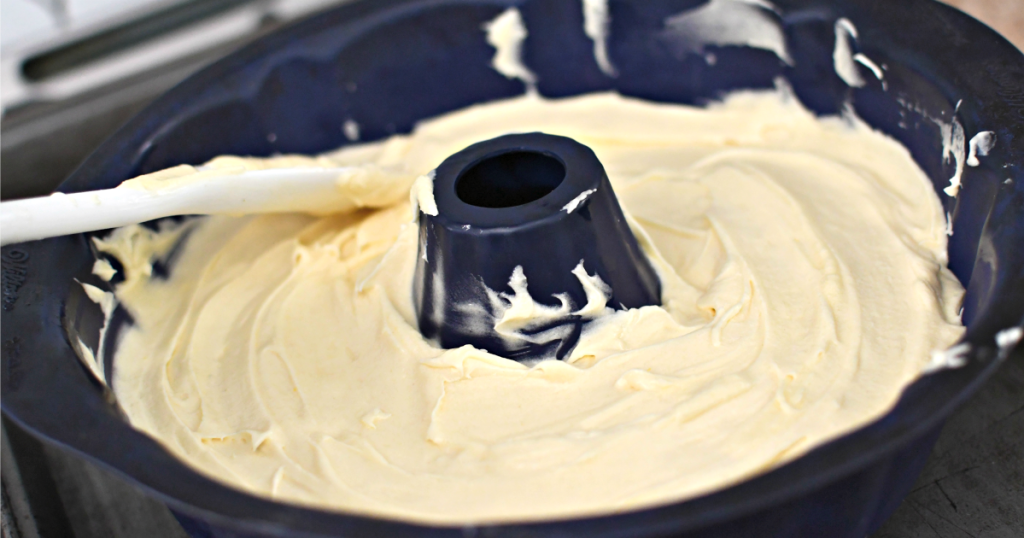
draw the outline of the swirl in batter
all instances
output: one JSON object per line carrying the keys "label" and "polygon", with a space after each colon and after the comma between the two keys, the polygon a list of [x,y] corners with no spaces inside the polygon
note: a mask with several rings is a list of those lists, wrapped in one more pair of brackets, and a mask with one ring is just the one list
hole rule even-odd
{"label": "swirl in batter", "polygon": [[[473,107],[421,123],[413,133],[289,163],[361,166],[367,173],[340,183],[359,209],[326,217],[302,215],[196,219],[173,230],[121,229],[96,245],[121,260],[126,277],[116,292],[137,323],[124,334],[116,355],[113,387],[132,423],[205,474],[261,496],[333,509],[420,522],[453,523],[529,520],[614,512],[681,500],[747,479],[881,416],[928,364],[930,351],[950,346],[964,331],[956,315],[963,290],[946,266],[946,228],[939,199],[904,147],[852,118],[820,118],[776,93],[738,93],[706,108],[655,104],[604,93],[553,101],[532,95]],[[411,290],[417,243],[410,188],[444,158],[470,144],[506,133],[531,130],[571,137],[594,149],[662,282],[664,306],[605,312],[589,324],[568,360],[522,364],[472,348],[439,349],[417,332]],[[184,238],[167,279],[149,277],[149,264],[170,252],[169,233]],[[501,291],[509,302],[557,304],[551,297],[529,297],[529,273]],[[267,161],[232,159],[255,167]]]}

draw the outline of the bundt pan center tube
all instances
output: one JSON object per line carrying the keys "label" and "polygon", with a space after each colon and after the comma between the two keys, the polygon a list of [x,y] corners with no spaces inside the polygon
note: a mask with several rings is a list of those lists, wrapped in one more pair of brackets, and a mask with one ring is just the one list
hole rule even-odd
{"label": "bundt pan center tube", "polygon": [[[1012,45],[973,19],[930,0],[776,0],[772,2],[678,0],[585,2],[604,7],[605,24],[578,1],[376,0],[340,6],[265,37],[201,71],[156,101],[105,143],[61,187],[62,193],[114,187],[126,179],[185,163],[199,165],[218,155],[316,154],[359,141],[372,141],[411,131],[416,122],[475,104],[521,95],[531,83],[542,97],[555,98],[605,91],[655,102],[706,105],[737,89],[772,89],[780,80],[805,107],[824,117],[850,113],[901,143],[931,180],[950,220],[949,266],[967,290],[962,318],[967,330],[955,358],[964,365],[925,375],[908,387],[887,415],[766,473],[698,498],[618,514],[552,521],[432,526],[296,506],[250,495],[199,474],[126,421],[110,388],[96,381],[77,358],[77,341],[97,350],[104,314],[77,282],[110,288],[91,273],[97,254],[87,234],[3,247],[2,394],[3,414],[42,438],[107,467],[169,505],[192,536],[453,536],[825,536],[861,538],[877,529],[910,490],[947,416],[983,383],[1009,354],[1024,318],[1024,122],[1024,58]],[[596,257],[572,254],[568,276],[520,265],[535,298],[570,293],[577,311],[587,300],[571,271],[584,259],[584,275],[598,275],[615,292],[613,307],[630,306],[612,270]],[[483,28],[514,6],[528,31],[520,44],[525,70],[512,79],[492,68],[495,52]],[[465,180],[462,203],[495,211],[517,208],[474,191],[473,181],[486,181],[485,166]],[[102,360],[110,373],[119,333],[133,321],[120,307],[111,318]],[[520,165],[559,173],[545,151],[530,151]],[[505,290],[516,265],[486,276],[489,289]],[[442,169],[437,170],[438,215],[421,219],[422,226],[442,215]],[[992,148],[969,143],[982,132],[991,132]],[[634,279],[657,298],[657,280]],[[625,265],[643,273],[648,270],[639,256]],[[564,183],[522,207],[555,195]],[[529,200],[555,182],[541,182]],[[157,276],[171,269],[157,263]],[[636,249],[627,235],[624,249]]]}
{"label": "bundt pan center tube", "polygon": [[[591,149],[567,137],[531,133],[507,135],[472,145],[444,160],[432,177],[433,202],[419,202],[419,252],[414,283],[414,296],[421,333],[448,349],[470,344],[498,355],[519,360],[565,357],[577,342],[584,324],[607,306],[624,309],[661,304],[658,278],[627,224],[602,165]],[[513,332],[496,329],[512,298],[497,293],[508,285],[523,297],[528,283],[531,296],[557,302],[544,308],[548,314]]]}

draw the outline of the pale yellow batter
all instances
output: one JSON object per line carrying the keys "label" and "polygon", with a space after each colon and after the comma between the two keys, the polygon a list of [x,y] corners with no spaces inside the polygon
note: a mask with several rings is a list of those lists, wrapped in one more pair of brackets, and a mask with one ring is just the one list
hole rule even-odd
{"label": "pale yellow batter", "polygon": [[[366,166],[372,180],[339,183],[363,209],[324,218],[296,215],[204,219],[156,234],[138,226],[121,229],[97,246],[123,260],[127,279],[116,292],[138,324],[124,335],[115,360],[114,390],[131,422],[202,472],[250,492],[292,502],[407,520],[446,523],[528,520],[613,512],[685,499],[753,476],[882,415],[929,363],[929,352],[949,346],[963,333],[956,314],[963,289],[946,268],[946,238],[942,209],[926,177],[900,145],[851,118],[817,119],[784,94],[738,93],[706,109],[641,102],[605,93],[549,102],[533,95],[482,105],[424,122],[410,135],[341,150],[313,162]],[[602,162],[639,238],[662,279],[664,306],[622,311],[602,310],[598,293],[592,321],[568,360],[525,365],[467,347],[443,351],[422,338],[415,326],[411,288],[417,245],[410,190],[415,180],[470,143],[525,130],[565,135],[591,147]],[[186,238],[168,279],[148,278],[149,261],[166,254],[177,235]],[[529,316],[532,298],[512,294],[521,277],[503,291]],[[429,188],[414,198],[429,205]]]}

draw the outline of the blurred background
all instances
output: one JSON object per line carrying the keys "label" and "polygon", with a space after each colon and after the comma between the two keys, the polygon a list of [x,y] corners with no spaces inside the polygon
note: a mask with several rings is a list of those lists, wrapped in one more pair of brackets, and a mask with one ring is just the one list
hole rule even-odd
{"label": "blurred background", "polygon": [[203,66],[284,23],[344,1],[340,0],[0,0],[0,109],[3,115],[0,128],[1,198],[8,199],[52,191],[102,140],[158,95]]}
{"label": "blurred background", "polygon": [[[349,0],[0,0],[0,198],[9,199],[49,193],[103,140],[150,101],[203,66],[283,24]],[[1018,352],[986,386],[950,419],[918,483],[896,513],[873,538],[1020,538],[1024,531],[1024,356]],[[2,538],[72,537],[77,538],[185,538],[186,534],[165,507],[94,465],[40,443],[4,419],[2,451]],[[1024,0],[945,0],[1002,33],[1024,51]]]}
{"label": "blurred background", "polygon": [[973,16],[999,32],[1016,45],[1018,49],[1024,50],[1024,1],[1018,0],[940,0],[945,3],[957,8]]}

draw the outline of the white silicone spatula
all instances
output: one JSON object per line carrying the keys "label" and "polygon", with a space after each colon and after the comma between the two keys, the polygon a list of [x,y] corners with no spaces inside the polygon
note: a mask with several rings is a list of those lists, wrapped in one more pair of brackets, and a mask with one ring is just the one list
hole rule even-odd
{"label": "white silicone spatula", "polygon": [[167,216],[288,212],[324,214],[351,210],[360,205],[349,190],[340,188],[340,183],[367,170],[356,167],[320,168],[285,168],[237,171],[206,170],[199,166],[192,175],[173,178],[163,183],[151,182],[144,186],[137,181],[129,181],[116,188],[68,194],[56,193],[49,196],[0,203],[0,245],[124,226]]}

